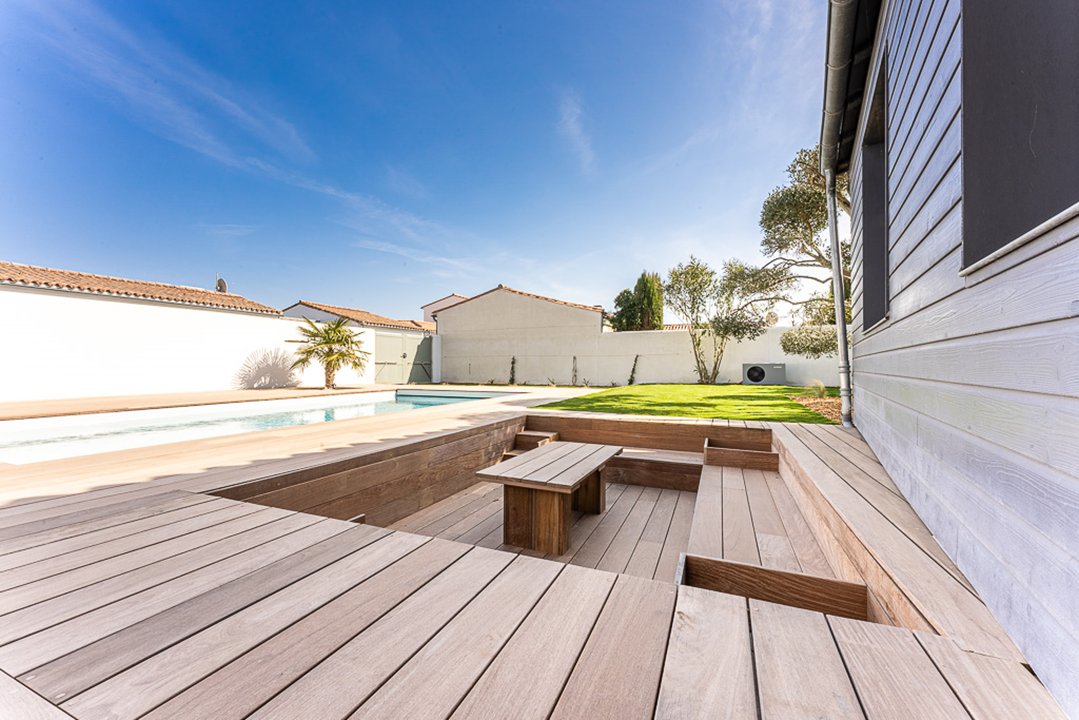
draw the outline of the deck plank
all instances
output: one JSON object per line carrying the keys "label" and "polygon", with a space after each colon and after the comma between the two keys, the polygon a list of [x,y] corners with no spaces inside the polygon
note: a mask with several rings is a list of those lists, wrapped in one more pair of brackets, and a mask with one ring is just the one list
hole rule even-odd
{"label": "deck plank", "polygon": [[675,588],[671,585],[621,574],[617,580],[558,702],[551,716],[553,720],[571,718],[620,719],[649,716],[654,710],[675,601]]}
{"label": "deck plank", "polygon": [[427,541],[424,537],[407,534],[396,534],[377,540],[364,552],[354,553],[245,608],[222,621],[61,703],[61,707],[79,717],[115,716],[137,717],[151,710],[262,642],[391,564]]}
{"label": "deck plank", "polygon": [[801,566],[771,495],[764,472],[759,470],[745,469],[743,475],[751,513],[753,526],[762,566],[769,568],[801,573]]}
{"label": "deck plank", "polygon": [[670,528],[679,497],[679,491],[670,489],[662,489],[659,497],[628,563],[623,573],[651,579],[655,577],[657,568]]}
{"label": "deck plank", "polygon": [[600,560],[596,565],[596,569],[620,573],[624,572],[655,508],[661,493],[660,489],[647,487],[643,491]]}
{"label": "deck plank", "polygon": [[766,472],[764,475],[770,494],[779,514],[787,536],[800,566],[800,572],[821,577],[832,578],[837,577],[793,497],[778,473]]}
{"label": "deck plank", "polygon": [[1045,720],[1065,720],[1065,713],[1031,672],[1022,664],[999,658],[963,651],[949,639],[920,632],[914,634],[968,710],[979,720],[1011,720],[1022,717],[1037,718]]}
{"label": "deck plank", "polygon": [[519,555],[497,578],[352,714],[349,718],[408,718],[412,720],[443,719],[454,710],[554,581],[564,565]]}
{"label": "deck plank", "polygon": [[654,717],[665,720],[698,718],[702,720],[717,718],[755,720],[758,716],[751,642],[746,599],[686,586],[679,586],[677,601]]}
{"label": "deck plank", "polygon": [[696,497],[696,493],[679,490],[677,503],[663,548],[653,576],[654,579],[667,582],[674,582],[678,564],[681,555],[688,547]]}
{"label": "deck plank", "polygon": [[493,720],[504,718],[545,720],[552,710],[586,642],[615,582],[615,574],[594,572],[574,566],[567,566],[456,710],[452,717],[460,719]]}
{"label": "deck plank", "polygon": [[305,517],[290,518],[286,517],[165,562],[105,581],[83,591],[73,592],[6,616],[12,623],[11,636],[20,638],[0,648],[0,667],[19,675],[194,596],[344,530],[332,521],[312,522]]}
{"label": "deck plank", "polygon": [[464,556],[471,548],[461,544],[432,539],[379,573],[228,664],[149,713],[144,720],[170,720],[174,718],[213,718],[217,720],[239,720],[257,709],[340,648]]}
{"label": "deck plank", "polygon": [[688,552],[709,557],[723,557],[723,469],[718,466],[706,466],[702,468],[699,487],[695,499],[692,525],[689,538]]}
{"label": "deck plank", "polygon": [[824,615],[820,613],[751,599],[749,605],[761,715],[762,720],[814,720],[818,718],[864,720],[864,715]]}
{"label": "deck plank", "polygon": [[721,558],[749,564],[760,565],[761,560],[754,529],[754,522],[751,512],[742,468],[724,467],[722,471],[723,512],[722,516],[723,552]]}
{"label": "deck plank", "polygon": [[139,547],[137,537],[123,539],[127,552],[15,587],[0,592],[0,614],[10,613],[20,609],[168,559],[215,542],[281,517],[279,511],[260,510],[256,507],[239,504],[231,504],[209,515],[192,518],[183,522],[181,536],[147,547]]}
{"label": "deck plank", "polygon": [[[61,587],[68,585],[68,578],[79,573],[68,572],[84,568],[105,561],[121,566],[136,561],[139,556],[152,558],[167,557],[174,546],[164,541],[176,540],[194,531],[210,527],[248,513],[238,512],[229,501],[219,500],[214,502],[191,506],[169,513],[148,518],[142,531],[104,542],[86,545],[68,552],[59,557],[52,557],[3,572],[0,576],[0,599],[5,591],[53,577]],[[137,550],[139,555],[132,556]],[[249,508],[241,509],[250,512]]]}
{"label": "deck plank", "polygon": [[0,673],[0,718],[9,718],[13,720],[70,720],[70,716],[5,673]]}
{"label": "deck plank", "polygon": [[829,616],[828,620],[856,690],[868,717],[885,719],[956,720],[970,716],[910,630]]}
{"label": "deck plank", "polygon": [[358,526],[311,545],[241,577],[221,584],[203,593],[100,639],[24,675],[20,679],[45,696],[60,700],[71,697],[138,663],[151,655],[185,639],[257,601],[363,548],[389,534],[388,530]]}
{"label": "deck plank", "polygon": [[252,719],[294,720],[301,717],[344,718],[362,703],[403,665],[417,651],[494,579],[515,558],[510,554],[473,548],[460,559],[373,624],[347,642],[251,715]]}
{"label": "deck plank", "polygon": [[[638,486],[627,486],[613,506],[601,518],[593,531],[569,561],[572,564],[594,568],[601,559],[641,496],[645,488]],[[562,560],[558,556],[551,559]]]}

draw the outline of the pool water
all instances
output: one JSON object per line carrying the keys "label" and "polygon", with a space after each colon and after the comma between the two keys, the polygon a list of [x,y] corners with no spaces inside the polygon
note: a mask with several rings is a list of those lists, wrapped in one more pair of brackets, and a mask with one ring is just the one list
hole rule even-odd
{"label": "pool water", "polygon": [[378,392],[280,400],[271,400],[159,409],[101,413],[18,420],[0,421],[0,463],[21,464],[219,436],[223,436],[414,410],[497,396],[502,393],[450,393],[407,391],[382,391]]}

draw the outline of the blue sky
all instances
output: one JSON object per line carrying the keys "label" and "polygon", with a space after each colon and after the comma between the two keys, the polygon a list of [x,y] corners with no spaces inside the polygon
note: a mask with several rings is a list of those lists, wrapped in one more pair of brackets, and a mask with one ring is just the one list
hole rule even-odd
{"label": "blue sky", "polygon": [[419,305],[452,292],[474,294],[499,284],[605,306],[644,269],[662,272],[693,253],[717,265],[727,257],[757,258],[759,207],[798,148],[814,144],[818,135],[826,3],[814,0],[747,2],[280,2],[240,3],[146,0],[106,3],[11,0],[0,5],[0,259],[210,288],[218,272],[242,295],[282,308],[300,298],[363,308],[397,317],[418,317]]}

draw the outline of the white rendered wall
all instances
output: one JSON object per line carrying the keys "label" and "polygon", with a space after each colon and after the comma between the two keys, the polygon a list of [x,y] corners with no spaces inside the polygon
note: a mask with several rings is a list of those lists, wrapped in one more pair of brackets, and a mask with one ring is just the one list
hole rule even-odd
{"label": "white rendered wall", "polygon": [[[237,388],[237,375],[247,359],[262,351],[283,351],[291,355],[299,345],[285,341],[299,338],[297,319],[75,293],[0,286],[0,402],[99,396],[226,390]],[[373,383],[374,363],[362,373],[343,369],[336,378],[339,386]],[[315,365],[296,375],[301,385],[322,387],[322,368]],[[374,350],[373,332],[361,329],[365,348]]]}
{"label": "white rendered wall", "polygon": [[445,308],[458,304],[467,299],[463,297],[455,295],[447,297],[429,304],[423,308],[424,321],[429,322],[434,322],[434,314]]}
{"label": "white rendered wall", "polygon": [[[511,360],[516,356],[515,379],[518,384],[572,383],[574,356],[577,361],[577,384],[627,385],[634,358],[638,356],[635,383],[697,383],[689,331],[603,332],[597,312],[526,297],[509,292],[496,292],[439,312],[439,336],[441,340],[441,372],[443,381],[469,383],[508,382]],[[756,340],[728,345],[717,382],[740,382],[742,363],[786,363],[788,383],[802,386],[818,379],[832,386],[839,382],[836,358],[814,360],[783,354],[778,339],[787,328],[775,327]]]}

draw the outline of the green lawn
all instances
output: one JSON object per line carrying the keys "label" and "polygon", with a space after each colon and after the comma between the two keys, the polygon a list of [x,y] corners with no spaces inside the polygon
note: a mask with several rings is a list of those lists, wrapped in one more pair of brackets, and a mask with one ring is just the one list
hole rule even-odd
{"label": "green lawn", "polygon": [[[685,385],[664,384],[618,387],[541,406],[552,409],[630,414],[810,423],[831,423],[828,419],[788,398],[792,395],[810,395],[809,388],[784,386],[710,385]],[[838,390],[829,387],[829,395],[836,395]]]}

